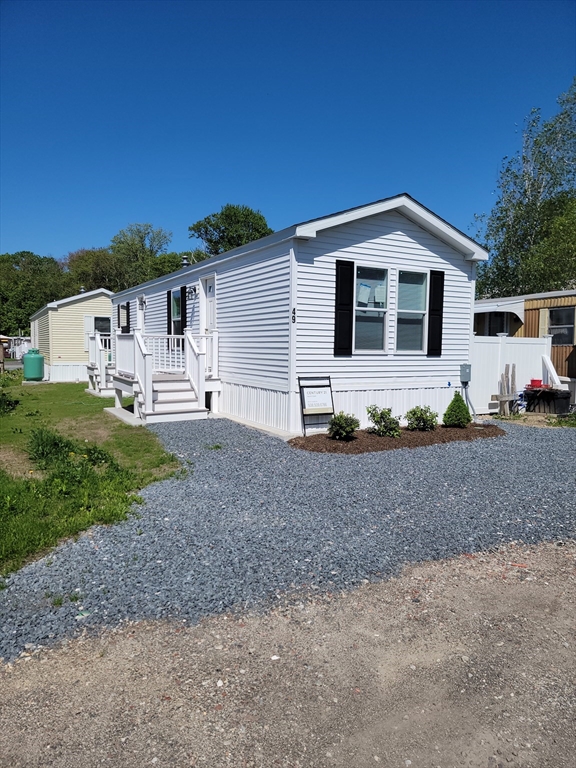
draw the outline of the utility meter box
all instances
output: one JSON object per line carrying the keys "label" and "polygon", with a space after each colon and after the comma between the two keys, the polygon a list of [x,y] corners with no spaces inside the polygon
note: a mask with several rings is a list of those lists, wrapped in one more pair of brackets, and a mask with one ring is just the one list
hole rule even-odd
{"label": "utility meter box", "polygon": [[460,379],[462,384],[468,384],[471,380],[471,364],[460,364]]}

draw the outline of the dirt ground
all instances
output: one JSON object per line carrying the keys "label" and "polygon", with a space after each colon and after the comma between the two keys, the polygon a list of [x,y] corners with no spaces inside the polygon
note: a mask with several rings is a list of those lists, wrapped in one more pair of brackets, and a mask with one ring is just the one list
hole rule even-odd
{"label": "dirt ground", "polygon": [[363,586],[344,594],[295,598],[281,602],[265,613],[215,617],[193,627],[166,623],[133,623],[95,638],[80,638],[54,650],[36,649],[0,670],[0,764],[2,768],[122,766],[126,768],[195,766],[357,768],[379,765],[388,768],[561,768],[575,765],[576,743],[576,542],[562,542],[531,547],[512,545],[494,552],[408,567],[397,579]]}

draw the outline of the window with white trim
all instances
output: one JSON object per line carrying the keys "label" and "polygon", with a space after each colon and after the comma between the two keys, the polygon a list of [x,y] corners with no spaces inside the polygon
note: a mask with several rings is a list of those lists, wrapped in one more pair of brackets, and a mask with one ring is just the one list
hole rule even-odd
{"label": "window with white trim", "polygon": [[176,289],[171,292],[172,309],[171,313],[172,323],[172,333],[175,335],[182,335],[181,310],[181,289]]}
{"label": "window with white trim", "polygon": [[355,282],[355,304],[354,347],[355,351],[383,351],[385,347],[385,338],[388,285],[388,271],[385,269],[357,266]]}
{"label": "window with white trim", "polygon": [[396,346],[396,351],[424,351],[425,347],[427,306],[428,294],[427,286],[428,276],[424,273],[400,270],[398,276]]}

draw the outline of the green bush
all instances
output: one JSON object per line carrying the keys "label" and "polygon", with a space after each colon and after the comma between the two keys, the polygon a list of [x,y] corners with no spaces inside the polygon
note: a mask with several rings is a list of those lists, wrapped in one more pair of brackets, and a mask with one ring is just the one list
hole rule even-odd
{"label": "green bush", "polygon": [[416,406],[406,413],[407,425],[407,429],[413,431],[433,431],[436,427],[438,414],[432,411],[429,406],[419,407],[421,406]]}
{"label": "green bush", "polygon": [[400,437],[401,434],[399,420],[392,416],[391,408],[379,408],[375,405],[367,406],[367,411],[368,417],[374,426],[370,430],[380,436],[385,436],[395,438]]}
{"label": "green bush", "polygon": [[443,425],[446,427],[452,427],[465,428],[472,420],[469,410],[464,400],[459,392],[455,392],[454,396],[445,413],[443,419]]}
{"label": "green bush", "polygon": [[4,392],[0,392],[0,415],[4,415],[9,413],[15,409],[19,403],[19,400],[13,398]]}
{"label": "green bush", "polygon": [[328,431],[330,438],[338,440],[349,440],[353,439],[355,430],[359,428],[360,424],[359,420],[353,414],[346,414],[342,411],[330,418]]}

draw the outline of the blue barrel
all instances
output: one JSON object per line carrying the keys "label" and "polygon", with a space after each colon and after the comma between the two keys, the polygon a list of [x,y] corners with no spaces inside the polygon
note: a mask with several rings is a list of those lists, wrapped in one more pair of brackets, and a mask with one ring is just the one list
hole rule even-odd
{"label": "blue barrel", "polygon": [[27,381],[42,381],[44,377],[44,357],[40,354],[38,349],[32,348],[22,356],[24,380]]}

